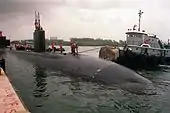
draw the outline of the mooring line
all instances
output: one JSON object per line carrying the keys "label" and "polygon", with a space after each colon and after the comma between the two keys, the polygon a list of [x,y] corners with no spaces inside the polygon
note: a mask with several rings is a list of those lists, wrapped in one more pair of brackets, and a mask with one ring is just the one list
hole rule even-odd
{"label": "mooring line", "polygon": [[95,50],[98,49],[102,48],[100,47],[95,48],[91,49],[78,52],[78,53],[82,53]]}

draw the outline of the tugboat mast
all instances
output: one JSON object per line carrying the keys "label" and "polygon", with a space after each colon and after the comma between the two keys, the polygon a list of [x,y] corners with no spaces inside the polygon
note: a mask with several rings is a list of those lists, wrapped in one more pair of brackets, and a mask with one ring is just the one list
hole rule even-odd
{"label": "tugboat mast", "polygon": [[139,13],[139,26],[138,31],[140,31],[140,26],[141,20],[141,16],[144,12],[143,13],[140,9],[138,15]]}

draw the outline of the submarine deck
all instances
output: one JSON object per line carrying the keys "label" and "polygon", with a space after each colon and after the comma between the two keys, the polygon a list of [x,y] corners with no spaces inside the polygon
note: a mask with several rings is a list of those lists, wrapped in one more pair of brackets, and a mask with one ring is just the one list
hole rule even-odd
{"label": "submarine deck", "polygon": [[[49,57],[52,58],[60,58],[64,56],[74,56],[70,53],[61,53],[63,54],[59,53],[47,52],[40,52],[28,51],[24,51],[12,50],[8,50],[11,52],[25,53],[27,53],[25,54],[29,53],[33,55],[44,56],[44,55]],[[78,54],[78,56],[87,56],[89,55],[82,54]],[[77,56],[76,54],[75,56]]]}
{"label": "submarine deck", "polygon": [[29,113],[27,109],[24,106],[22,102],[17,94],[14,90],[14,89],[5,73],[3,70],[4,69],[1,69],[0,82],[0,92],[1,90],[0,97],[0,113],[15,113],[13,112],[18,113]]}

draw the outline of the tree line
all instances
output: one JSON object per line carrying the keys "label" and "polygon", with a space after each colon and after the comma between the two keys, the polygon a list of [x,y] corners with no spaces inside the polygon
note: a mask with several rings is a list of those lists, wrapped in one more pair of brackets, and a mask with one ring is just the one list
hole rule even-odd
{"label": "tree line", "polygon": [[[107,45],[112,46],[123,46],[125,43],[125,41],[121,40],[118,41],[106,39],[102,39],[86,38],[71,38],[70,40],[74,41],[75,42],[80,46],[103,46]],[[55,42],[57,46],[58,45],[61,43],[65,46],[69,46],[70,45],[70,41],[66,41],[61,39],[52,40],[46,39],[46,45],[49,45],[53,42]],[[29,40],[20,40],[22,41],[17,40],[11,41],[11,44],[15,44],[20,43],[24,44],[26,42],[30,42],[34,43],[35,42],[31,39]]]}

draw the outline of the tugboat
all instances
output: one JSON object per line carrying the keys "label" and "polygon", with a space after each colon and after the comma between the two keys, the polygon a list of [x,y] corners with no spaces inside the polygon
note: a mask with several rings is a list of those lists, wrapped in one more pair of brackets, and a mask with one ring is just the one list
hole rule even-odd
{"label": "tugboat", "polygon": [[[136,29],[137,25],[135,25],[134,24],[133,29],[127,29],[129,30],[125,33],[126,35],[125,47],[124,45],[123,49],[119,47],[115,48],[107,46],[101,48],[99,52],[99,58],[106,59],[110,60],[125,66],[132,68],[141,67],[145,67],[156,66],[160,64],[170,64],[170,49],[166,48],[159,38],[154,34],[151,34],[153,35],[147,33],[143,30],[141,31],[140,29],[141,15],[144,13],[140,10],[138,14],[139,14],[139,26],[137,31]],[[117,50],[119,51],[114,51]]]}

